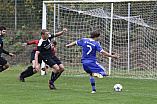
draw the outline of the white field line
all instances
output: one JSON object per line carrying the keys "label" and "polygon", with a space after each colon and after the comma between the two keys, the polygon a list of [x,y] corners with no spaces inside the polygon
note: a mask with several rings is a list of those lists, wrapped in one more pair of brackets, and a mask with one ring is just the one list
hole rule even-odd
{"label": "white field line", "polygon": [[[121,91],[123,92],[116,92],[118,93],[122,93],[126,95],[137,95],[150,96],[157,96],[157,94],[151,94],[137,93],[132,93]],[[44,87],[42,86],[29,85],[15,84],[0,84],[0,85],[11,86],[9,85],[14,86],[25,86],[38,87]],[[71,90],[75,90],[78,91],[76,90],[81,91],[87,91],[91,92],[91,90],[80,89],[66,88],[61,88],[57,87],[57,89]],[[111,93],[115,91],[99,91],[101,90],[97,91],[97,92],[101,92],[102,94],[102,92],[107,93]]]}

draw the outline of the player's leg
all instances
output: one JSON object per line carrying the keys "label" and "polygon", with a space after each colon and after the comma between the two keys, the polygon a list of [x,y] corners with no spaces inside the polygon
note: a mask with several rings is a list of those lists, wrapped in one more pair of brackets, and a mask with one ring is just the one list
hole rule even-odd
{"label": "player's leg", "polygon": [[[46,66],[43,66],[45,67],[40,70],[47,71],[45,70],[49,68],[49,67],[47,64]],[[46,76],[46,71],[45,73]]]}
{"label": "player's leg", "polygon": [[55,56],[51,59],[53,59],[53,62],[54,60],[59,67],[59,71],[54,79],[54,81],[57,80],[65,69],[63,65],[59,59]]}
{"label": "player's leg", "polygon": [[0,66],[0,72],[1,72],[7,69],[8,67],[9,69],[9,63],[7,61],[7,64],[3,65]]}
{"label": "player's leg", "polygon": [[63,65],[64,64],[59,64],[59,73],[61,74],[65,69]]}
{"label": "player's leg", "polygon": [[[23,78],[25,78],[33,75],[38,72],[40,71],[37,69],[35,69],[35,60],[33,60],[32,63],[33,65],[28,67],[26,72],[23,76]],[[39,67],[41,63],[41,60],[39,56],[38,58],[38,63]]]}
{"label": "player's leg", "polygon": [[57,76],[59,72],[59,66],[56,64],[51,67],[55,70],[52,71],[51,78],[48,82],[49,84],[49,88],[53,90],[56,90],[56,87],[54,85],[54,81],[55,81]]}
{"label": "player's leg", "polygon": [[[52,63],[56,63],[58,65],[57,68],[58,68],[59,65],[59,71],[57,71],[56,76],[54,77],[54,79],[53,79],[53,83],[56,79],[58,79],[59,76],[62,74],[63,71],[66,69],[64,68],[63,64],[60,62],[60,60],[55,56],[53,58],[51,58],[53,61]],[[54,69],[54,70],[56,70]],[[57,70],[58,70],[58,69]]]}
{"label": "player's leg", "polygon": [[25,82],[24,78],[34,75],[37,71],[34,69],[35,65],[35,61],[34,56],[35,58],[35,52],[37,51],[33,50],[31,53],[31,58],[30,63],[31,61],[33,65],[30,66],[20,74],[19,73],[18,80],[24,82]]}
{"label": "player's leg", "polygon": [[92,70],[93,68],[91,64],[94,64],[92,63],[83,63],[83,67],[86,72],[90,74],[90,81],[92,88],[92,92],[90,93],[96,93],[95,82],[95,78],[94,78]]}
{"label": "player's leg", "polygon": [[97,61],[93,64],[93,67],[95,70],[93,74],[93,76],[100,78],[103,78],[104,76],[108,76],[108,73],[104,67]]}
{"label": "player's leg", "polygon": [[103,71],[99,73],[103,76],[108,76],[108,73],[105,69],[103,73]]}
{"label": "player's leg", "polygon": [[108,72],[105,70],[103,71],[102,71],[98,73],[93,73],[94,78],[95,77],[102,78],[105,76],[108,76]]}
{"label": "player's leg", "polygon": [[59,67],[56,63],[52,58],[53,57],[50,57],[42,60],[46,63],[44,64],[46,64],[50,66],[50,67],[54,69],[52,72],[50,80],[48,80],[50,90],[51,89],[56,90],[55,85],[54,87],[55,76],[56,78],[58,71],[59,73]]}
{"label": "player's leg", "polygon": [[42,60],[41,67],[41,75],[46,75],[46,71],[47,67],[46,67],[44,62]]}
{"label": "player's leg", "polygon": [[9,69],[9,63],[7,62],[8,63],[4,65],[3,68],[5,71],[8,67]]}
{"label": "player's leg", "polygon": [[0,57],[0,66],[1,64],[0,68],[0,72],[1,72],[7,69],[8,67],[9,69],[9,63],[2,57]]}
{"label": "player's leg", "polygon": [[60,76],[65,69],[62,63],[61,65],[60,63],[59,68],[59,72],[57,73],[55,78],[54,79],[55,82]]}
{"label": "player's leg", "polygon": [[90,77],[91,75],[90,80],[90,81],[92,88],[92,92],[90,93],[96,93],[95,84],[95,79],[92,73],[90,73]]}
{"label": "player's leg", "polygon": [[19,80],[23,82],[25,82],[24,78],[31,76],[35,74],[33,70],[33,66],[29,66],[29,67],[20,74],[19,73],[18,80]]}
{"label": "player's leg", "polygon": [[[19,73],[18,80],[19,80],[23,82],[25,82],[24,78],[30,77],[31,76],[40,71],[38,70],[33,67],[35,64],[35,60],[34,60],[32,61],[33,65],[28,67],[27,69],[20,74]],[[40,66],[40,63],[39,64]]]}

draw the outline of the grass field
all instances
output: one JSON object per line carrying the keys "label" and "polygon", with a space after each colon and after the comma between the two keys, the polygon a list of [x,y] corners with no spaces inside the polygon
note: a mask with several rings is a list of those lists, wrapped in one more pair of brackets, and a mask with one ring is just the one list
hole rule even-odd
{"label": "grass field", "polygon": [[[26,78],[26,82],[22,82],[18,81],[17,77],[19,76],[17,75],[23,71],[17,69],[21,67],[11,67],[10,69],[0,73],[0,104],[157,104],[157,80],[147,79],[138,79],[120,78],[116,78],[106,77],[102,79],[95,78],[96,80],[96,85],[97,93],[95,94],[91,94],[91,88],[90,84],[89,77],[75,77],[73,76],[69,77],[65,76],[61,76],[55,83],[57,90],[49,90],[48,85],[48,81],[50,77],[50,72],[49,74],[48,72],[46,76],[40,76],[40,73],[38,73],[32,77]],[[123,86],[123,91],[121,92],[115,92],[113,89],[113,85],[117,83],[121,83]],[[25,68],[28,66],[24,66]]]}

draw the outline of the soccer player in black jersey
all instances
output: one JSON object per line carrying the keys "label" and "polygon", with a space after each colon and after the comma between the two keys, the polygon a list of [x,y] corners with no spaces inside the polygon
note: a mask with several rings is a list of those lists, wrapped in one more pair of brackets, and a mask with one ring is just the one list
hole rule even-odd
{"label": "soccer player in black jersey", "polygon": [[15,57],[15,55],[11,53],[10,53],[3,49],[3,41],[2,37],[4,37],[6,33],[6,28],[3,26],[1,26],[0,29],[0,72],[4,71],[5,70],[9,67],[9,63],[1,56],[1,53],[4,53],[12,57]]}
{"label": "soccer player in black jersey", "polygon": [[[35,58],[34,60],[36,49],[37,51],[37,47],[36,47],[34,48],[33,49],[31,53],[31,58],[30,62],[34,65],[29,66],[28,68],[18,75],[18,80],[24,82],[25,82],[25,78],[28,77],[29,77],[33,75],[39,71],[35,69]],[[34,44],[38,45],[39,40],[33,40],[35,41],[31,41],[27,43],[23,43],[22,46],[25,46],[29,45]],[[41,63],[40,57],[39,59],[39,63]]]}
{"label": "soccer player in black jersey", "polygon": [[[36,70],[35,67],[35,54],[37,49],[37,45],[35,48],[34,47],[31,53],[31,58],[30,62],[34,65],[29,66],[28,68],[18,75],[18,80],[24,82],[25,82],[25,78],[29,77],[33,75],[39,71],[39,70]],[[27,43],[23,43],[22,46],[26,46],[29,45],[34,44],[38,45],[39,40],[33,40],[35,41],[31,41]],[[51,49],[54,55],[55,55],[55,51],[54,47],[56,46],[57,42],[54,40],[52,40],[51,43]],[[45,67],[40,70],[42,70],[45,72],[48,67],[48,66]],[[42,60],[40,60],[40,56],[38,59],[38,62],[40,65]]]}
{"label": "soccer player in black jersey", "polygon": [[57,57],[52,53],[51,46],[51,39],[55,37],[59,36],[68,30],[65,28],[64,27],[63,31],[59,32],[54,35],[55,34],[49,34],[48,30],[44,29],[41,30],[41,39],[39,41],[37,50],[35,54],[35,67],[38,71],[40,68],[40,64],[38,64],[38,57],[40,53],[40,58],[48,65],[54,69],[52,72],[51,77],[52,78],[48,81],[49,85],[49,88],[53,90],[57,90],[56,89],[54,85],[54,82],[61,74],[64,70],[64,66],[63,65]]}

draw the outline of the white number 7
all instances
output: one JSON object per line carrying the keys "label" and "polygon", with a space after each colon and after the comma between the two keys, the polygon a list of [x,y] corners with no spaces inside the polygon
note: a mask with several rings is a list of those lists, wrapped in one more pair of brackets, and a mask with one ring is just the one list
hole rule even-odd
{"label": "white number 7", "polygon": [[87,55],[92,51],[92,47],[89,45],[86,46],[90,48],[88,52],[87,51]]}

